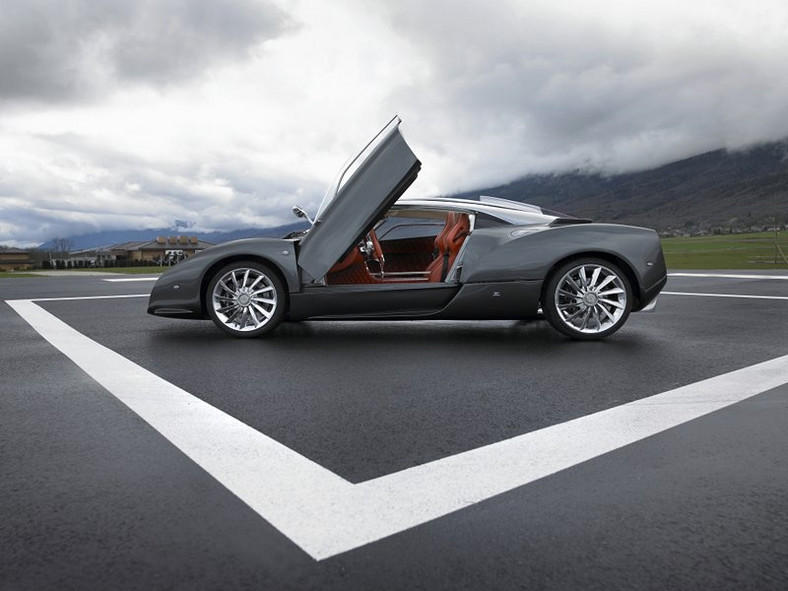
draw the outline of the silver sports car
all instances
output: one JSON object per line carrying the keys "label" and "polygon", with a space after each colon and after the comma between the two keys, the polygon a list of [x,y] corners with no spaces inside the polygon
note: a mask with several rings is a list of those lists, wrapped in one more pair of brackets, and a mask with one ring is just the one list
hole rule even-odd
{"label": "silver sports car", "polygon": [[349,319],[379,320],[414,319],[533,319],[543,317],[559,332],[576,339],[601,339],[620,329],[631,312],[652,309],[667,277],[660,241],[653,230],[629,226],[593,223],[518,202],[483,196],[477,200],[401,197],[419,173],[421,164],[403,138],[397,116],[342,168],[312,220],[299,206],[293,212],[312,223],[310,229],[280,239],[252,238],[216,245],[178,264],[159,278],[151,293],[148,312],[157,316],[210,319],[225,332],[238,337],[255,337],[268,333],[283,321]]}

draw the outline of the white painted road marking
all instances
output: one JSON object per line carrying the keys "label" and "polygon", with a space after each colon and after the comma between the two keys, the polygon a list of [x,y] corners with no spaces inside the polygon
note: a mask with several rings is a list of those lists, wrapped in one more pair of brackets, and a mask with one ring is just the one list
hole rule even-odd
{"label": "white painted road marking", "polygon": [[734,294],[703,293],[685,292],[661,291],[659,295],[687,296],[704,297],[727,298],[755,299],[774,300],[788,300],[788,296],[776,296],[756,295]]}
{"label": "white painted road marking", "polygon": [[670,277],[682,277],[705,278],[720,278],[743,279],[776,280],[788,280],[788,275],[768,275],[746,274],[724,274],[672,272],[667,274]]}
{"label": "white painted road marking", "polygon": [[156,281],[159,277],[142,277],[136,278],[123,278],[107,279],[103,279],[103,281],[110,282],[137,282],[152,281]]}
{"label": "white painted road marking", "polygon": [[149,297],[151,293],[147,293],[143,294],[110,295],[98,296],[84,296],[64,297],[42,298],[36,298],[28,301],[41,302],[64,301],[92,300],[107,299],[115,299]]}
{"label": "white painted road marking", "polygon": [[354,485],[339,476],[76,331],[29,299],[6,302],[37,332],[271,524],[318,561],[348,551],[475,504],[766,391],[788,383],[788,355],[553,426]]}

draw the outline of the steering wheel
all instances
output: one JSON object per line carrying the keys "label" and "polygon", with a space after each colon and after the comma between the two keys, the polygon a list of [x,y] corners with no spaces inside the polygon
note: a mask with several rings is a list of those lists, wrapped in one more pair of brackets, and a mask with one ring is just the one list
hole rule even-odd
{"label": "steering wheel", "polygon": [[364,257],[367,267],[371,274],[376,274],[371,270],[369,268],[369,263],[374,261],[379,268],[378,274],[382,277],[384,273],[383,269],[384,269],[385,258],[381,246],[373,228],[365,237],[360,246],[360,250]]}
{"label": "steering wheel", "polygon": [[385,259],[383,253],[382,248],[377,237],[374,228],[367,235],[367,242],[372,244],[372,248],[373,258],[377,259],[381,266],[382,267],[385,262]]}

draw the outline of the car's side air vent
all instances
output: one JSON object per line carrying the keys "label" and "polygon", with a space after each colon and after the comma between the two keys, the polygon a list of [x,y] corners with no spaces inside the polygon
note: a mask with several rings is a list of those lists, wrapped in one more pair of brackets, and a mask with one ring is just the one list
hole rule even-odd
{"label": "car's side air vent", "polygon": [[551,226],[572,225],[577,224],[592,223],[593,220],[588,219],[576,218],[557,218],[549,224]]}

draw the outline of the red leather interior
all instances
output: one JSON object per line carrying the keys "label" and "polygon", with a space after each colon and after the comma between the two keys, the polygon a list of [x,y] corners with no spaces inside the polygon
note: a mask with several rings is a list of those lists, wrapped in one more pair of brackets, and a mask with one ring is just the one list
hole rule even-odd
{"label": "red leather interior", "polygon": [[381,245],[385,253],[385,273],[424,271],[433,259],[432,255],[434,246],[435,236],[420,237],[389,240],[383,241]]}
{"label": "red leather interior", "polygon": [[337,273],[346,269],[355,263],[359,262],[363,262],[360,253],[356,247],[354,246],[343,258],[332,266],[328,273],[331,274]]}
{"label": "red leather interior", "polygon": [[371,276],[364,262],[363,257],[358,248],[354,246],[345,257],[336,263],[329,271],[326,276],[326,283],[330,285],[353,284],[361,284],[376,283],[379,281]]}
{"label": "red leather interior", "polygon": [[[468,214],[449,212],[444,227],[434,240],[434,249],[432,254],[436,256],[426,267],[429,282],[442,282],[454,262],[465,239],[470,231],[470,220]],[[330,285],[349,284],[364,284],[388,282],[413,282],[419,279],[396,278],[382,279],[371,275],[363,256],[355,246],[350,252],[333,266],[326,276],[326,283]],[[374,231],[371,237],[377,259],[383,261],[383,253]]]}
{"label": "red leather interior", "polygon": [[470,231],[470,221],[467,214],[449,213],[444,228],[436,238],[435,245],[437,256],[427,268],[430,283],[444,281],[447,273],[456,258],[462,244]]}

